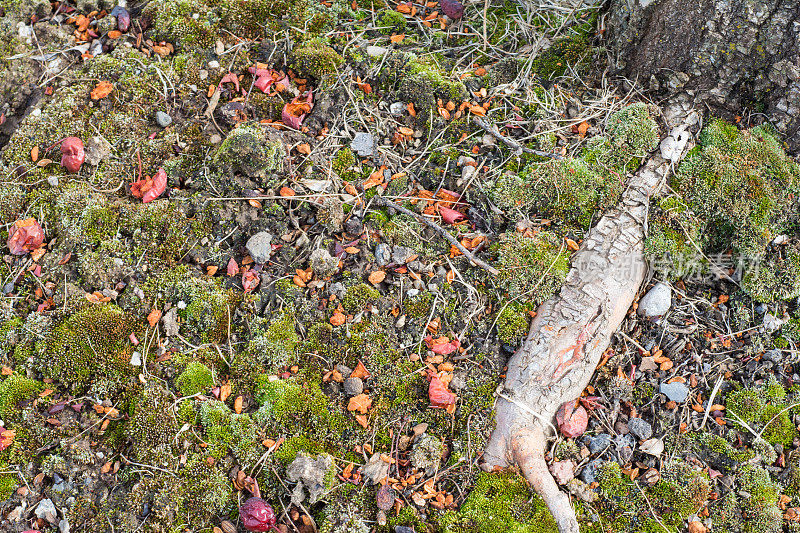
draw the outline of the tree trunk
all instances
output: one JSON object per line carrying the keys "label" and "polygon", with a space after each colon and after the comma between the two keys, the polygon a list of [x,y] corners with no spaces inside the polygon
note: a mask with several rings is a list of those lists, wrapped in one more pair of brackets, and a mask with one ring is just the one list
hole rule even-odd
{"label": "tree trunk", "polygon": [[800,3],[796,0],[700,0],[696,2],[681,0],[610,0],[605,19],[607,43],[613,54],[613,66],[617,72],[639,83],[657,94],[668,95],[682,90],[695,97],[699,104],[708,104],[715,114],[732,120],[738,115],[746,118],[748,112],[761,113],[784,135],[791,151],[800,151]]}
{"label": "tree trunk", "polygon": [[505,383],[496,403],[496,426],[482,458],[484,469],[489,471],[516,465],[543,499],[555,518],[560,533],[578,533],[578,522],[566,494],[561,492],[548,470],[544,457],[547,437],[553,433],[553,418],[561,403],[575,400],[588,383],[612,336],[627,313],[644,278],[647,267],[644,257],[644,239],[650,197],[663,182],[672,165],[678,162],[688,147],[689,127],[698,124],[699,119],[688,102],[684,108],[666,115],[675,127],[629,182],[617,208],[605,214],[587,236],[580,249],[574,254],[570,271],[560,292],[538,308],[527,338],[509,362]]}

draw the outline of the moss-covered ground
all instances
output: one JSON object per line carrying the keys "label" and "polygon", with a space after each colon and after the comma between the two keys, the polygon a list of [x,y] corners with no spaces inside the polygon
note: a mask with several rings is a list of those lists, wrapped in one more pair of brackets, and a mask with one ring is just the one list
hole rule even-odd
{"label": "moss-covered ground", "polygon": [[[543,503],[516,473],[482,473],[478,462],[493,424],[493,400],[508,358],[524,339],[538,305],[558,291],[585,233],[618,201],[628,178],[657,145],[665,126],[656,105],[611,93],[604,81],[598,6],[541,8],[529,14],[519,3],[501,0],[469,5],[459,21],[444,17],[437,2],[400,4],[378,0],[154,0],[114,10],[113,1],[0,0],[0,241],[5,247],[17,220],[36,219],[45,239],[32,254],[14,255],[4,247],[0,269],[0,529],[6,531],[240,532],[239,503],[258,489],[277,512],[280,531],[323,532],[552,532],[555,526]],[[800,513],[800,401],[796,362],[800,337],[800,168],[766,124],[735,125],[709,118],[690,154],[653,202],[645,246],[657,279],[673,284],[673,307],[662,320],[627,319],[583,398],[591,410],[588,432],[577,438],[558,438],[547,458],[576,508],[584,533],[709,531],[755,533],[796,531]],[[378,194],[432,220],[501,274],[491,276],[415,217],[378,205]],[[560,156],[518,155],[471,121],[485,116],[519,144]],[[60,166],[62,139],[80,137],[86,158],[77,173]],[[147,204],[132,194],[131,184],[154,176],[163,168],[166,189]],[[434,375],[456,398],[442,406],[428,396]],[[659,392],[665,384],[685,385],[687,399],[676,403]],[[296,475],[297,465],[319,459],[325,467]],[[58,510],[47,515],[45,498]]]}

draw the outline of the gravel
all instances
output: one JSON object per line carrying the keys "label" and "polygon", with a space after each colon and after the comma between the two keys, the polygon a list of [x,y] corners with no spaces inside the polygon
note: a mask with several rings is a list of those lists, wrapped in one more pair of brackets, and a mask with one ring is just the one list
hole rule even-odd
{"label": "gravel", "polygon": [[355,396],[363,392],[363,382],[361,378],[355,377],[349,377],[344,380],[344,389],[346,393],[350,396]]}
{"label": "gravel", "polygon": [[156,111],[156,122],[161,128],[165,128],[171,125],[173,120],[170,115],[162,111]]}
{"label": "gravel", "polygon": [[666,395],[669,400],[680,403],[686,400],[689,390],[685,384],[677,382],[671,383],[661,383],[659,390],[661,393]]}
{"label": "gravel", "polygon": [[631,418],[628,422],[628,428],[631,434],[641,441],[649,439],[652,435],[652,427],[650,423],[640,418]]}

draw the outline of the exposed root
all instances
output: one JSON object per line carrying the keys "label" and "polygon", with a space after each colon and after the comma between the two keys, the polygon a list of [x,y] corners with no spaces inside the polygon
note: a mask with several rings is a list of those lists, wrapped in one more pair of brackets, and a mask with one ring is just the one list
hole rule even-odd
{"label": "exposed root", "polygon": [[552,420],[559,406],[578,397],[589,381],[612,336],[625,316],[644,278],[647,268],[644,256],[644,241],[650,196],[662,185],[672,166],[686,151],[687,128],[698,123],[697,115],[684,105],[682,109],[669,109],[675,127],[629,182],[617,208],[605,214],[587,236],[579,251],[573,256],[571,269],[560,292],[540,306],[532,323],[528,337],[509,362],[506,380],[498,396],[496,406],[496,426],[483,457],[483,468],[490,471],[516,465],[545,502],[555,518],[560,533],[578,533],[579,526],[567,495],[561,492],[548,470],[544,457],[547,438],[553,431]]}

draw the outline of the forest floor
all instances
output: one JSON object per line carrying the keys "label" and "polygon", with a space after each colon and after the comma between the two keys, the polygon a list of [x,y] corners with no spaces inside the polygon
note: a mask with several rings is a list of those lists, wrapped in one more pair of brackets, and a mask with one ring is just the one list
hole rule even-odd
{"label": "forest floor", "polygon": [[[508,359],[523,339],[538,305],[558,291],[585,233],[618,198],[627,180],[667,132],[660,108],[629,82],[610,76],[600,8],[587,1],[398,2],[378,0],[153,0],[120,6],[104,1],[0,0],[0,240],[4,245],[0,271],[0,524],[3,531],[213,532],[262,531],[239,515],[242,504],[257,494],[275,510],[277,530],[296,532],[554,532],[552,517],[518,474],[481,472],[480,456],[493,426],[492,405]],[[800,532],[800,358],[800,167],[757,113],[732,125],[707,116],[695,147],[653,201],[646,248],[652,267],[644,288],[546,456],[561,489],[570,494],[584,532]]]}

